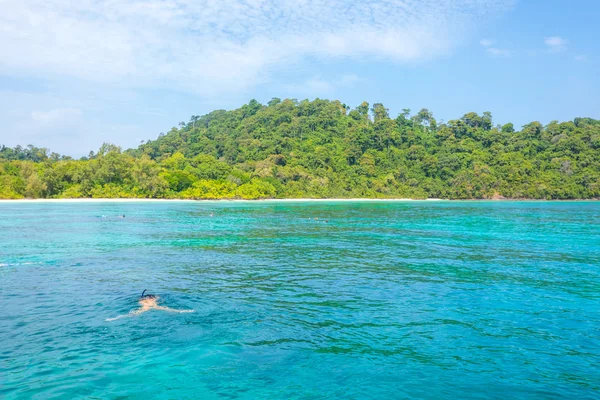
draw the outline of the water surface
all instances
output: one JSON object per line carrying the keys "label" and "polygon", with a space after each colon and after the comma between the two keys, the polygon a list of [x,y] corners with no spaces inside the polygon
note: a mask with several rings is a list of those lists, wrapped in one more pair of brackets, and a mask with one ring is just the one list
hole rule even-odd
{"label": "water surface", "polygon": [[[0,398],[161,398],[294,399],[329,398],[371,399],[433,398],[600,398],[600,203],[568,202],[233,203],[227,202],[123,203],[0,203]],[[136,308],[136,297],[145,288],[161,296],[162,303],[171,307],[195,309],[195,314],[172,314],[156,311],[112,322],[105,320]]]}

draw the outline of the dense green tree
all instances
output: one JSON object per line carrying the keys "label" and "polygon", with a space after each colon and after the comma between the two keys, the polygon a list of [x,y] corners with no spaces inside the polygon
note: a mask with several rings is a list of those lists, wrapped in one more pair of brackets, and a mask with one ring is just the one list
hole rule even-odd
{"label": "dense green tree", "polygon": [[125,151],[107,142],[96,152],[78,161],[32,146],[10,148],[0,145],[0,198],[47,197],[146,197],[202,199],[241,198],[245,199],[299,197],[392,197],[491,198],[495,197],[553,199],[600,198],[600,121],[587,117],[565,122],[552,121],[546,126],[533,121],[517,132],[512,124],[494,127],[491,113],[468,113],[458,119],[439,124],[427,108],[414,115],[407,108],[394,120],[383,104],[364,102],[352,110],[340,101],[280,99],[274,98],[265,106],[254,100],[238,109],[230,111],[218,110],[203,116],[195,116],[154,140],[143,142],[138,148]]}
{"label": "dense green tree", "polygon": [[389,110],[382,105],[384,104],[379,103],[375,103],[372,109],[374,122],[377,123],[383,120],[388,119],[389,119]]}

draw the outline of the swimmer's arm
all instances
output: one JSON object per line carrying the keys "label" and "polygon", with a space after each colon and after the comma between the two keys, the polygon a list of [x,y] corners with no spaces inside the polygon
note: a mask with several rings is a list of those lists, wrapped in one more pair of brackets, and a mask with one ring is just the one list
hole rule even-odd
{"label": "swimmer's arm", "polygon": [[182,313],[187,313],[194,312],[194,310],[180,310],[174,309],[167,307],[161,306],[157,306],[156,309],[159,310],[171,312]]}
{"label": "swimmer's arm", "polygon": [[109,322],[114,321],[119,319],[129,317],[134,315],[132,313],[128,313],[130,314],[120,315],[119,316],[112,318],[106,318],[105,321]]}
{"label": "swimmer's arm", "polygon": [[137,315],[149,310],[142,309],[144,308],[138,308],[140,309],[130,311],[128,314],[120,315],[116,317],[112,318],[107,318],[105,321],[109,322],[117,320],[123,318],[131,317]]}

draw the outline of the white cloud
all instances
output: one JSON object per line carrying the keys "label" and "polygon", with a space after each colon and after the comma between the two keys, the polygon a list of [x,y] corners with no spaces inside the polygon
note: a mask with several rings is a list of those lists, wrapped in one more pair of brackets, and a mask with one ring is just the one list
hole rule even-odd
{"label": "white cloud", "polygon": [[[124,117],[122,121],[111,121],[104,118],[105,114],[99,114],[95,103],[87,100],[82,101],[83,96],[79,96],[78,100],[74,101],[56,94],[42,93],[26,93],[11,91],[0,91],[0,119],[5,122],[5,127],[0,134],[0,145],[12,146],[32,144],[39,147],[46,147],[52,151],[77,157],[87,155],[89,151],[98,149],[104,141],[116,143],[125,147],[137,146],[141,138],[147,138],[159,132],[151,122],[143,126],[143,119],[146,115],[140,115],[135,125],[128,123],[129,119]],[[122,91],[119,95],[125,97],[125,101],[130,100]],[[123,114],[131,113],[132,109],[128,109]],[[56,107],[57,103],[63,106]],[[127,109],[124,105],[121,110]]]}
{"label": "white cloud", "polygon": [[494,43],[495,42],[489,39],[483,39],[481,40],[480,41],[480,45],[484,47],[486,52],[490,55],[496,57],[509,57],[512,53],[507,49],[500,48],[496,47],[492,47]]}
{"label": "white cloud", "polygon": [[82,134],[88,129],[84,119],[84,114],[79,108],[58,108],[56,109],[42,110],[38,110],[23,114],[11,125],[9,125],[11,136],[3,140],[4,144],[10,145],[23,144],[33,144],[40,147],[45,147],[49,148],[53,151],[60,150],[61,145],[65,143],[71,143],[71,147],[77,149],[79,153],[83,152],[81,145],[86,139]]}
{"label": "white cloud", "polygon": [[338,80],[338,84],[341,86],[351,87],[352,86],[360,80],[358,76],[354,74],[348,74],[341,76],[342,77]]}
{"label": "white cloud", "polygon": [[360,80],[358,76],[354,74],[346,74],[329,81],[324,79],[318,75],[310,78],[298,84],[288,84],[284,86],[284,90],[291,98],[306,97],[312,98],[322,96],[328,96],[334,94],[336,89],[352,87]]}
{"label": "white cloud", "polygon": [[75,108],[60,108],[47,111],[35,111],[31,112],[31,121],[36,123],[48,125],[61,124],[70,124],[78,122],[82,119],[82,110]]}
{"label": "white cloud", "polygon": [[511,54],[509,50],[505,49],[490,47],[485,50],[489,53],[487,54],[489,54],[496,57],[509,57]]}
{"label": "white cloud", "polygon": [[86,140],[79,136],[86,128],[84,121],[84,116],[81,110],[76,108],[56,108],[58,109],[38,110],[16,116],[14,122],[7,124],[11,135],[2,140],[3,144],[11,146],[19,144],[33,144],[37,146],[49,148],[54,151],[63,149],[58,149],[64,143],[72,143],[72,147],[81,151],[80,144]]}
{"label": "white cloud", "polygon": [[268,79],[273,70],[313,57],[385,59],[400,63],[413,62],[431,58],[450,52],[471,25],[479,22],[484,15],[503,10],[512,4],[513,0],[367,0],[359,2],[347,0],[218,0],[120,0],[3,0],[0,18],[0,51],[3,55],[0,73],[11,75],[74,78],[95,82],[119,84],[131,87],[167,87],[208,95],[230,91],[239,91]]}
{"label": "white cloud", "polygon": [[549,37],[545,38],[544,42],[550,52],[555,52],[553,53],[565,51],[567,48],[568,40],[565,39],[558,36],[552,36],[554,37]]}
{"label": "white cloud", "polygon": [[317,76],[309,79],[302,85],[302,91],[304,92],[316,94],[325,94],[333,92],[334,88],[333,84],[326,81]]}

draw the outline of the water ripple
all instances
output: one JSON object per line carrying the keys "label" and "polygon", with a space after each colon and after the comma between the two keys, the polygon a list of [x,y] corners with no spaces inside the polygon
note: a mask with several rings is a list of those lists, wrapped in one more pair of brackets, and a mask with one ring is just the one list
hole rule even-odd
{"label": "water ripple", "polygon": [[[600,351],[600,204],[592,202],[294,203],[203,203],[0,204],[0,305],[0,378],[1,398],[283,398],[290,399],[331,398],[600,398]],[[196,311],[188,314],[153,312],[109,322],[105,319],[130,312],[143,288],[160,294],[163,305]],[[127,220],[109,217],[126,214]]]}

